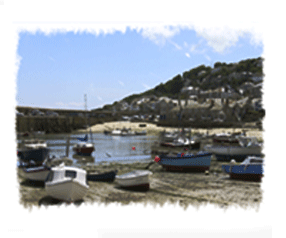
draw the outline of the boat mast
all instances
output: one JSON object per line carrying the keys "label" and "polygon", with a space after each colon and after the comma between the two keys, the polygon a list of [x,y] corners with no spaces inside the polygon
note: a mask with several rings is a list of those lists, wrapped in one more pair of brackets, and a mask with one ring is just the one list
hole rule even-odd
{"label": "boat mast", "polygon": [[[86,124],[87,127],[87,124],[90,129],[90,133],[91,141],[93,144],[92,134],[91,130],[90,125],[91,124],[87,123],[87,114],[88,116],[87,109],[87,96],[85,93],[84,97],[85,105],[85,110]],[[89,122],[89,119],[88,120]]]}

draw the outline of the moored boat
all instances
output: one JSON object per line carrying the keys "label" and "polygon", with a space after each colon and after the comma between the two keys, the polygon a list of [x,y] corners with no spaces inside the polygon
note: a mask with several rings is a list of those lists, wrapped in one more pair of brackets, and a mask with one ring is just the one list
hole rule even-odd
{"label": "moored boat", "polygon": [[77,201],[83,199],[87,192],[89,187],[86,182],[86,171],[82,169],[73,167],[63,166],[64,165],[52,168],[49,174],[45,184],[45,188],[48,195],[56,199],[71,202]]}
{"label": "moored boat", "polygon": [[127,189],[138,190],[149,190],[150,186],[149,177],[153,173],[147,170],[134,170],[134,171],[121,175],[116,175],[116,182],[122,187]]}
{"label": "moored boat", "polygon": [[92,153],[95,149],[93,144],[91,143],[84,142],[80,142],[73,146],[73,151],[78,155],[87,156],[91,156]]}
{"label": "moored boat", "polygon": [[256,157],[250,156],[241,163],[237,163],[233,160],[228,164],[224,164],[222,165],[222,169],[225,173],[229,174],[231,179],[247,180],[254,181],[260,181],[263,176],[263,159],[260,157]]}
{"label": "moored boat", "polygon": [[161,166],[167,170],[172,171],[196,171],[196,172],[209,170],[209,169],[211,162],[211,158],[212,154],[207,152],[201,151],[195,154],[188,154],[180,153],[182,154],[177,154],[177,156],[164,155],[157,156],[155,157],[154,161],[161,165]]}

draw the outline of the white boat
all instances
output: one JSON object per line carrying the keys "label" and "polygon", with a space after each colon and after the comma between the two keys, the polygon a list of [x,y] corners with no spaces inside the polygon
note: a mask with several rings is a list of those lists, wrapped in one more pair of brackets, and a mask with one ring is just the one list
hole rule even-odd
{"label": "white boat", "polygon": [[60,165],[60,166],[52,168],[50,174],[49,174],[45,184],[45,188],[48,195],[56,199],[65,201],[70,202],[81,200],[85,196],[87,192],[89,187],[86,182],[86,171],[82,169],[73,167],[63,166],[65,165]]}
{"label": "white boat", "polygon": [[114,136],[119,135],[120,137],[121,133],[121,130],[117,128],[118,129],[112,130],[110,134]]}
{"label": "white boat", "polygon": [[134,170],[134,171],[121,175],[116,175],[116,181],[118,185],[125,188],[137,190],[148,190],[150,187],[149,176],[153,173],[147,170]]}
{"label": "white boat", "polygon": [[242,162],[246,157],[251,156],[260,156],[262,153],[262,144],[258,143],[256,138],[252,137],[242,137],[244,138],[239,138],[239,145],[229,145],[231,146],[225,145],[206,145],[204,149],[209,152],[214,154],[219,161],[231,161],[229,160],[234,159],[237,161]]}
{"label": "white boat", "polygon": [[124,127],[125,128],[120,129],[116,128],[118,129],[112,130],[110,134],[113,136],[131,136],[135,135],[135,132],[133,131],[131,131],[130,127],[129,129]]}
{"label": "white boat", "polygon": [[19,175],[25,179],[27,180],[36,181],[44,182],[48,176],[50,172],[50,168],[46,166],[38,166],[40,167],[24,168],[19,168]]}

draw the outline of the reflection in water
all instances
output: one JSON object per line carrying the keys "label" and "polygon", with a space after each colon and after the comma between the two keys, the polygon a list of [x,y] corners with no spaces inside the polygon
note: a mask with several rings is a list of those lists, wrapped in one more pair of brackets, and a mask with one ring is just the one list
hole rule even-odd
{"label": "reflection in water", "polygon": [[67,138],[70,137],[68,153],[68,158],[72,159],[74,164],[89,163],[97,164],[104,162],[136,162],[144,160],[145,161],[151,159],[151,147],[153,143],[157,140],[157,136],[150,136],[146,135],[142,136],[130,136],[126,137],[106,135],[102,133],[93,133],[92,136],[93,140],[88,142],[93,142],[95,147],[95,151],[89,156],[78,156],[73,153],[72,147],[79,142],[76,138],[82,136],[82,134],[70,134],[72,135],[65,134],[45,135],[41,135],[41,139],[45,139],[50,149],[50,156],[61,157],[66,156],[66,146]]}

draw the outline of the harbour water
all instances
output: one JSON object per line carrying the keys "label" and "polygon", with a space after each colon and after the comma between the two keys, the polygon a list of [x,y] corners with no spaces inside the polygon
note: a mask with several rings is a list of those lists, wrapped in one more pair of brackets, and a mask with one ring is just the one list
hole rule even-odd
{"label": "harbour water", "polygon": [[[37,138],[44,139],[50,149],[50,157],[53,156],[58,157],[65,156],[67,147],[66,146],[68,136],[69,138],[69,149],[68,158],[73,160],[74,165],[81,164],[84,162],[94,164],[115,162],[128,163],[138,162],[142,161],[143,162],[150,161],[151,157],[151,147],[158,138],[153,135],[131,136],[116,136],[106,135],[102,133],[93,133],[88,135],[88,142],[94,143],[95,149],[91,156],[76,156],[72,149],[75,144],[81,142],[76,138],[83,138],[86,134],[51,134],[38,136]],[[21,139],[17,141],[20,143]]]}

